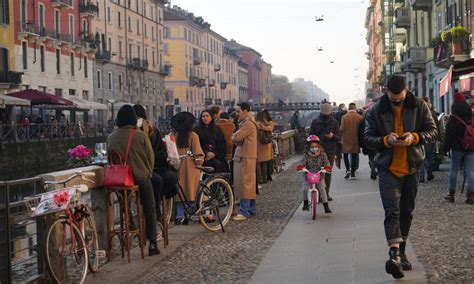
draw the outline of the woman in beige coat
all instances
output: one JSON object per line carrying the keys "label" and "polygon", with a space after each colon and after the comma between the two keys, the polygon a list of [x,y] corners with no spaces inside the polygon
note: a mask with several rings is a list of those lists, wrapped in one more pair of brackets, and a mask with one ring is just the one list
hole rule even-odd
{"label": "woman in beige coat", "polygon": [[256,171],[257,149],[257,128],[253,116],[250,111],[250,104],[244,102],[239,104],[236,111],[238,115],[239,123],[239,129],[233,134],[232,138],[233,142],[237,145],[233,160],[234,162],[234,193],[237,199],[240,198],[240,209],[239,214],[234,217],[233,220],[240,221],[246,220],[249,216],[255,216],[256,212],[256,205],[255,201],[256,197]]}
{"label": "woman in beige coat", "polygon": [[[196,169],[196,165],[202,165],[204,158],[204,154],[201,148],[198,135],[194,132],[192,130],[196,121],[195,117],[190,112],[181,112],[174,116],[171,121],[171,126],[175,133],[177,149],[180,156],[185,155],[189,150],[196,156],[196,160],[190,157],[187,157],[182,160],[178,172],[178,181],[184,192],[185,196],[188,201],[195,201],[197,191],[200,177],[200,170]],[[175,224],[188,224],[187,218],[185,217],[183,205],[180,202],[176,204],[176,215]]]}
{"label": "woman in beige coat", "polygon": [[[272,172],[272,166],[273,154],[272,143],[263,143],[257,138],[257,173],[260,173],[260,183],[265,183],[272,180],[271,174]],[[268,110],[261,110],[257,115],[257,126],[259,131],[264,131],[272,133],[274,128],[275,124],[272,120]]]}

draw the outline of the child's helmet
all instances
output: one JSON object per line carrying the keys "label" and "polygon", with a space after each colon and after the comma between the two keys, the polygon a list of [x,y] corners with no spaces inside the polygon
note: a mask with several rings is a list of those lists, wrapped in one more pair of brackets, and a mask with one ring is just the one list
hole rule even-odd
{"label": "child's helmet", "polygon": [[315,135],[309,135],[306,140],[306,143],[316,142],[319,143],[320,141],[319,137]]}

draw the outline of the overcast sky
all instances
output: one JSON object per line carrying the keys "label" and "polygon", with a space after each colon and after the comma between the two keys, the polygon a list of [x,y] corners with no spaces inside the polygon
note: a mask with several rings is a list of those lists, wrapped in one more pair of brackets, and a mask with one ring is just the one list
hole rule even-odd
{"label": "overcast sky", "polygon": [[[262,54],[265,60],[273,65],[273,73],[288,76],[291,81],[298,76],[311,80],[330,95],[332,101],[348,103],[364,96],[364,84],[368,63],[365,54],[367,47],[365,40],[366,31],[364,27],[365,15],[368,4],[368,0],[215,0],[171,0],[171,3],[202,17],[211,24],[212,29],[228,39],[232,38],[243,44],[253,48]],[[314,17],[324,15],[324,21],[316,22]],[[317,51],[317,47],[322,47],[324,51]],[[332,65],[329,60],[335,60]]]}

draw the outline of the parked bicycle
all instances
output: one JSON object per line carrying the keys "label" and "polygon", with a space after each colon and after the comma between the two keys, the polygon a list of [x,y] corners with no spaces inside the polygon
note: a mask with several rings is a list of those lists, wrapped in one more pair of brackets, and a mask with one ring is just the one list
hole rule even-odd
{"label": "parked bicycle", "polygon": [[318,172],[311,172],[302,165],[297,166],[297,171],[305,173],[306,175],[305,177],[309,187],[308,197],[312,219],[315,220],[317,213],[317,205],[319,202],[319,185],[321,178],[321,173],[330,174],[330,167],[325,167],[321,168]]}
{"label": "parked bicycle", "polygon": [[[215,231],[222,230],[224,233],[224,227],[229,221],[233,212],[234,202],[234,195],[231,186],[225,177],[218,173],[213,173],[214,169],[211,167],[196,166],[201,172],[199,187],[196,194],[196,201],[192,202],[187,200],[182,187],[178,182],[178,193],[177,198],[183,204],[185,212],[188,218],[198,217],[201,224],[204,228],[210,231]],[[169,223],[175,199],[172,198],[167,200],[167,222]],[[192,152],[188,151],[185,155],[180,156],[180,159],[192,158],[196,161],[200,160]]]}
{"label": "parked bicycle", "polygon": [[[105,251],[99,250],[96,226],[92,210],[86,204],[81,204],[80,200],[81,194],[88,191],[88,186],[84,184],[66,187],[67,183],[77,177],[81,177],[84,181],[94,182],[86,177],[92,177],[96,174],[89,172],[77,172],[66,179],[58,181],[45,181],[45,193],[31,197],[25,198],[28,211],[32,218],[44,217],[48,223],[45,244],[46,265],[54,281],[58,283],[84,283],[87,273],[87,269],[93,273],[97,271],[99,267],[99,262],[101,258],[105,257]],[[56,190],[47,191],[51,186],[60,184],[64,187]]]}
{"label": "parked bicycle", "polygon": [[273,155],[273,170],[275,173],[279,173],[283,171],[283,166],[286,164],[283,162],[283,158],[279,150],[278,141],[280,134],[281,133],[273,133],[272,141]]}

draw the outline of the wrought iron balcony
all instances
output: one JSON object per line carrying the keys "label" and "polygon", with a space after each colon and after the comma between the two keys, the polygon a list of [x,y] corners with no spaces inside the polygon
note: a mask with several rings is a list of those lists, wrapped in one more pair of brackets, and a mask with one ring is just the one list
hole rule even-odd
{"label": "wrought iron balcony", "polygon": [[191,86],[195,86],[199,84],[199,78],[195,76],[190,76],[189,79],[189,85]]}
{"label": "wrought iron balcony", "polygon": [[196,65],[200,65],[201,63],[201,59],[199,55],[194,55],[193,58],[193,64]]}
{"label": "wrought iron balcony", "polygon": [[7,72],[9,73],[0,73],[0,83],[5,83],[11,85],[9,86],[14,86],[21,85],[22,83],[22,78],[23,72],[9,71]]}
{"label": "wrought iron balcony", "polygon": [[395,10],[395,21],[394,21],[396,28],[409,28],[410,26],[410,9],[407,7],[400,7]]}
{"label": "wrought iron balcony", "polygon": [[111,58],[111,54],[110,51],[104,50],[100,51],[97,51],[96,54],[96,61],[99,62],[104,63],[109,62]]}
{"label": "wrought iron balcony", "polygon": [[215,98],[215,104],[218,105],[222,105],[222,99],[221,98],[217,98],[216,100]]}
{"label": "wrought iron balcony", "polygon": [[206,79],[204,78],[199,78],[198,85],[196,85],[200,88],[207,86],[206,85]]}
{"label": "wrought iron balcony", "polygon": [[221,64],[216,64],[214,67],[214,71],[217,72],[221,71]]}
{"label": "wrought iron balcony", "polygon": [[52,7],[63,8],[73,8],[73,0],[51,0],[51,3]]}
{"label": "wrought iron balcony", "polygon": [[141,66],[140,66],[142,70],[148,70],[149,64],[148,60],[144,59],[142,60],[141,61]]}
{"label": "wrought iron balcony", "polygon": [[220,84],[220,88],[223,90],[227,88],[227,84],[229,83],[225,82],[221,82]]}
{"label": "wrought iron balcony", "polygon": [[79,4],[79,11],[81,16],[83,17],[92,18],[96,17],[96,16],[99,11],[99,10],[98,6],[92,3],[89,3],[85,4]]}
{"label": "wrought iron balcony", "polygon": [[208,86],[210,87],[214,87],[216,83],[216,80],[214,79],[209,79],[208,82]]}
{"label": "wrought iron balcony", "polygon": [[214,104],[213,103],[213,99],[211,98],[205,98],[205,104],[206,106]]}
{"label": "wrought iron balcony", "polygon": [[160,67],[160,72],[159,70],[160,75],[164,77],[165,76],[169,76],[171,71],[171,67],[173,66],[170,65],[164,65]]}
{"label": "wrought iron balcony", "polygon": [[430,9],[431,9],[432,5],[432,0],[410,0],[413,10],[422,10],[426,11]]}

